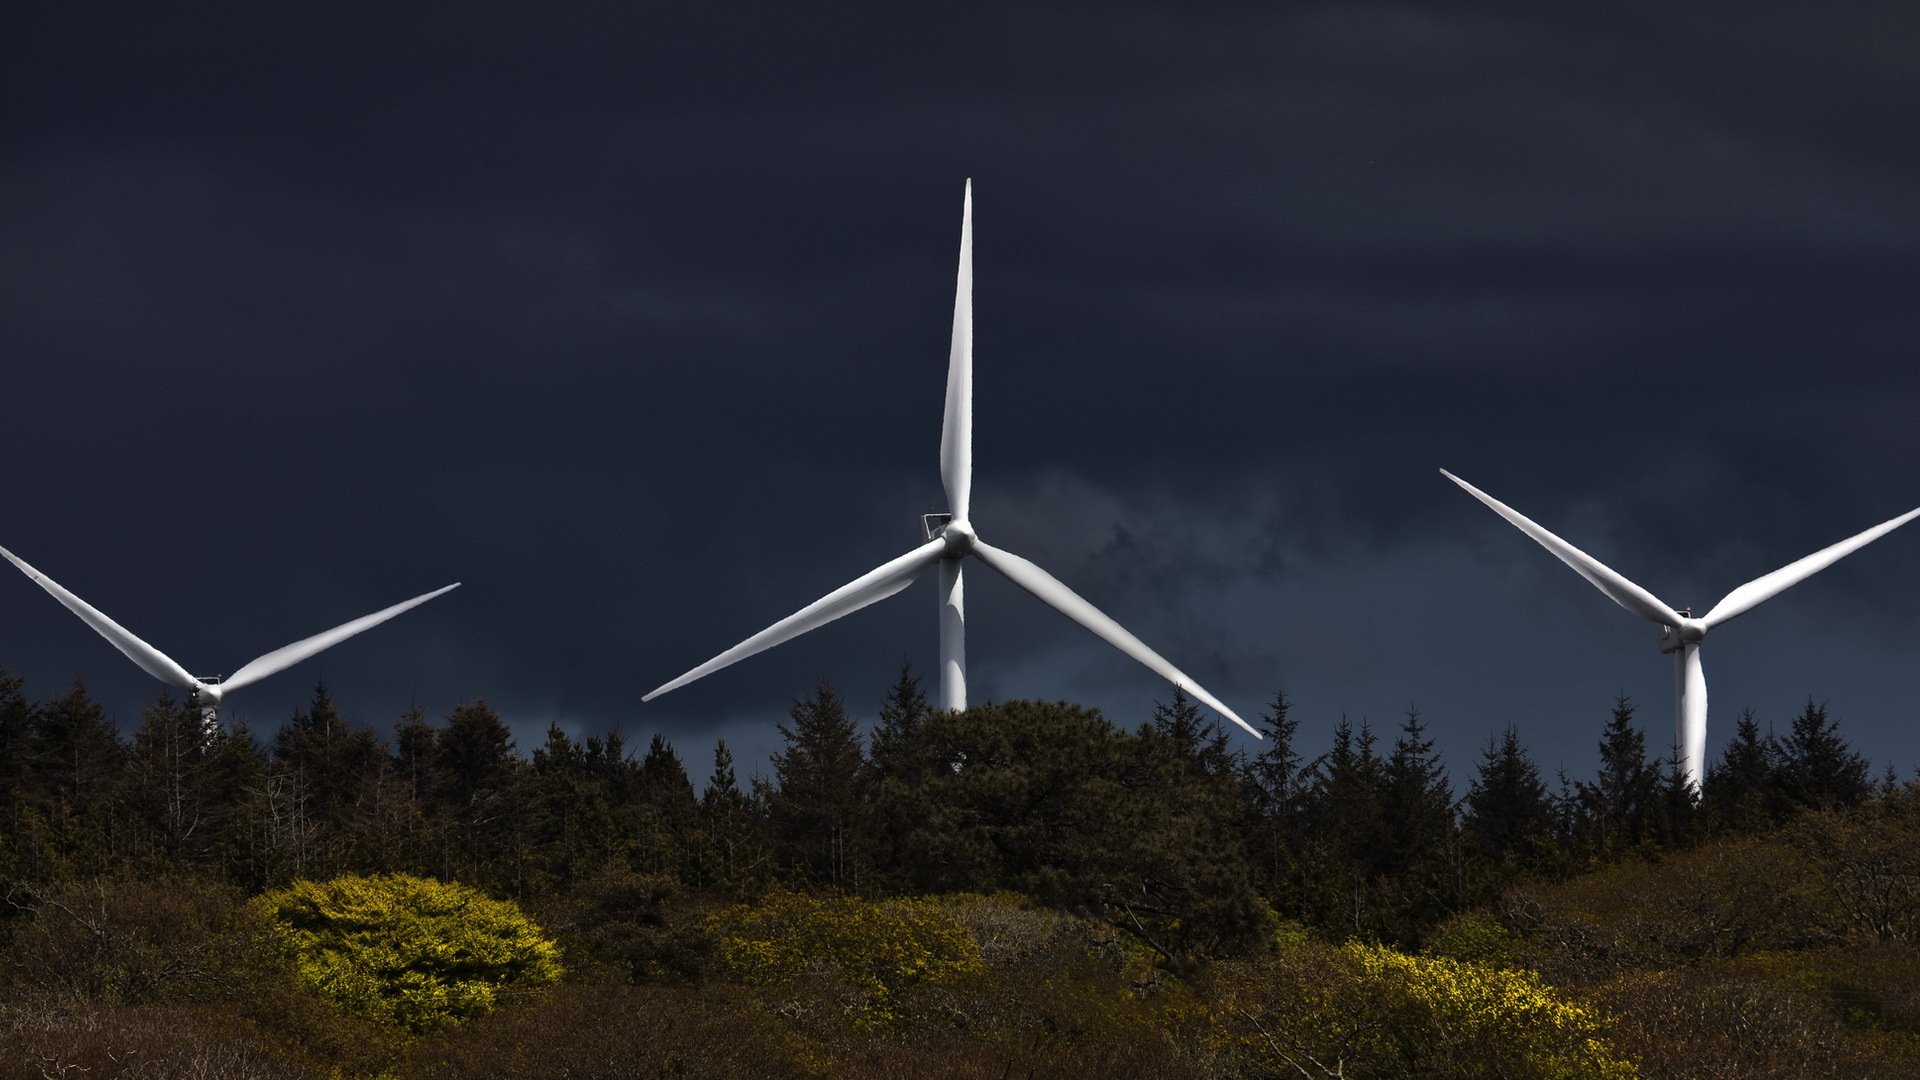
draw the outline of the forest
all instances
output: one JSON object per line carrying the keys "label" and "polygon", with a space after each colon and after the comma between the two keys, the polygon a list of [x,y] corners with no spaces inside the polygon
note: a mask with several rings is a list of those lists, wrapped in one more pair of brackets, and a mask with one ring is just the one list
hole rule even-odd
{"label": "forest", "polygon": [[768,776],[744,778],[723,741],[690,763],[662,736],[631,746],[617,731],[577,738],[554,726],[531,748],[483,701],[432,719],[413,708],[388,721],[342,716],[325,686],[273,733],[204,724],[196,703],[161,695],[124,734],[80,683],[41,700],[0,670],[0,1078],[69,1076],[322,1077],[1239,1077],[1908,1077],[1920,1071],[1920,783],[1873,770],[1816,700],[1778,723],[1746,714],[1695,792],[1648,739],[1627,699],[1595,707],[1596,775],[1544,777],[1515,729],[1494,738],[1455,780],[1413,708],[1389,731],[1340,719],[1312,744],[1282,693],[1264,710],[1264,742],[1245,752],[1182,694],[1126,724],[1074,704],[1014,701],[940,713],[905,668],[867,714],[824,684],[794,701]]}

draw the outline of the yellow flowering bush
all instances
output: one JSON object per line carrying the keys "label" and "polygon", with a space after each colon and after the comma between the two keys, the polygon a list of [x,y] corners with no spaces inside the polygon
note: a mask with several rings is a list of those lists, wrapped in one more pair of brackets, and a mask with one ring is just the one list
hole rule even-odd
{"label": "yellow flowering bush", "polygon": [[1324,1076],[1357,1075],[1415,1075],[1456,1080],[1490,1076],[1554,1080],[1630,1078],[1637,1069],[1605,1039],[1605,1018],[1592,1008],[1562,996],[1530,971],[1438,957],[1413,957],[1384,947],[1352,943],[1340,946],[1299,939],[1282,944],[1263,959],[1219,963],[1211,974],[1212,1034],[1207,1043],[1228,1057],[1222,1070]]}
{"label": "yellow flowering bush", "polygon": [[1638,1075],[1632,1064],[1618,1057],[1601,1035],[1602,1019],[1592,1008],[1562,999],[1536,973],[1444,958],[1410,956],[1388,948],[1355,943],[1345,947],[1377,1001],[1417,1033],[1423,1028],[1433,1053],[1446,1060],[1500,1062],[1501,1074],[1559,1078],[1630,1078]]}
{"label": "yellow flowering bush", "polygon": [[253,901],[273,940],[302,981],[354,1012],[416,1030],[485,1013],[494,1006],[501,988],[510,984],[532,985],[560,978],[559,948],[511,902],[493,900],[464,885],[398,874],[368,877],[346,876],[323,882],[297,881],[285,889],[267,893]]}
{"label": "yellow flowering bush", "polygon": [[863,900],[849,897],[824,898],[776,891],[753,905],[734,905],[710,915],[709,928],[715,941],[714,964],[718,971],[748,985],[779,986],[813,973],[835,976],[856,993],[855,1011],[867,1022],[885,1022],[893,1017],[892,1006],[901,992],[917,984],[936,982],[986,970],[977,943],[961,924],[934,899]]}

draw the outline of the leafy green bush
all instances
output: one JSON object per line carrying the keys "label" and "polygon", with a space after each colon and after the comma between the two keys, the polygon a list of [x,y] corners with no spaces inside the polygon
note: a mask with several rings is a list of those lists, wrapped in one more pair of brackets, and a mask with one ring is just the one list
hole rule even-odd
{"label": "leafy green bush", "polygon": [[712,914],[709,925],[716,940],[714,958],[717,970],[749,985],[784,985],[810,974],[825,974],[842,981],[850,992],[848,1005],[866,1021],[882,1023],[893,1018],[892,1005],[898,993],[915,984],[944,980],[985,970],[977,943],[962,925],[931,899],[902,899],[873,902],[850,897],[822,898],[776,891],[754,905],[735,905]]}
{"label": "leafy green bush", "polygon": [[560,977],[559,949],[510,902],[492,900],[466,886],[399,874],[369,877],[345,876],[322,883],[300,881],[254,900],[255,909],[269,922],[269,932],[302,981],[355,1012],[416,1031],[490,1011],[503,987],[550,982]]}

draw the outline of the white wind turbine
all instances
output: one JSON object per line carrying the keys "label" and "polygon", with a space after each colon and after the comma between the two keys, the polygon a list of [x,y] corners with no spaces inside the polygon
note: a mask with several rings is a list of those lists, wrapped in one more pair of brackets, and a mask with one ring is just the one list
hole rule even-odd
{"label": "white wind turbine", "polygon": [[1735,588],[1702,617],[1693,617],[1690,608],[1678,610],[1544,528],[1443,468],[1442,474],[1538,542],[1620,606],[1660,625],[1660,651],[1675,654],[1676,742],[1682,756],[1680,764],[1687,781],[1700,790],[1706,739],[1707,693],[1699,647],[1707,633],[1920,516],[1920,507]]}
{"label": "white wind turbine", "polygon": [[459,586],[458,582],[359,618],[258,657],[224,678],[196,678],[171,659],[6,549],[0,547],[0,553],[151,676],[198,696],[206,722],[211,723],[223,695],[272,675]]}
{"label": "white wind turbine", "polygon": [[941,478],[950,503],[950,514],[931,516],[923,522],[929,542],[860,577],[645,695],[645,702],[899,592],[936,565],[940,572],[940,669],[939,708],[956,711],[966,709],[963,561],[970,555],[1257,737],[1259,733],[1202,687],[1114,621],[1031,561],[980,540],[969,519],[972,454],[972,255],[971,184],[966,189],[941,448]]}

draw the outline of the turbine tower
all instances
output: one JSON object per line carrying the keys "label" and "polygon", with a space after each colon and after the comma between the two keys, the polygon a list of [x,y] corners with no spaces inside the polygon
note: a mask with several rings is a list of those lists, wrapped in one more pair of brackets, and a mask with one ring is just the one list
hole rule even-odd
{"label": "turbine tower", "polygon": [[1690,608],[1677,609],[1524,516],[1443,468],[1442,474],[1539,543],[1620,606],[1660,625],[1660,651],[1675,655],[1676,743],[1682,755],[1681,768],[1688,782],[1700,791],[1706,742],[1707,692],[1699,649],[1707,633],[1920,516],[1920,507],[1737,587],[1703,616],[1693,617]]}
{"label": "turbine tower", "polygon": [[980,540],[969,517],[972,458],[972,237],[971,184],[966,187],[940,457],[941,477],[951,511],[923,519],[928,542],[860,577],[645,695],[645,702],[903,590],[930,569],[939,567],[940,708],[955,711],[966,709],[964,561],[971,556],[1259,738],[1259,733],[1202,687],[1114,621],[1031,561]]}
{"label": "turbine tower", "polygon": [[201,703],[205,722],[211,726],[223,695],[272,675],[459,586],[457,582],[362,617],[258,657],[225,678],[196,678],[171,659],[6,549],[0,547],[0,553],[151,676],[195,695]]}

